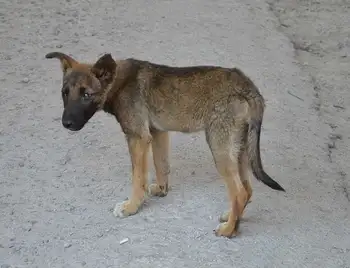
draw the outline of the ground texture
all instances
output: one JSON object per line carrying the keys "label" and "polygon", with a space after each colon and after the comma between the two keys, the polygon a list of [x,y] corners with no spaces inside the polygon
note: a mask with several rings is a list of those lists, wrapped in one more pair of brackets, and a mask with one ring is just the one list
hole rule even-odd
{"label": "ground texture", "polygon": [[[0,268],[15,267],[153,267],[293,267],[350,267],[350,191],[349,178],[350,88],[350,2],[340,0],[276,1],[234,0],[208,1],[204,0],[152,1],[76,1],[70,0],[8,1],[0,0],[0,7],[0,226]],[[61,75],[58,61],[44,59],[45,53],[58,50],[70,54],[80,60],[95,61],[102,53],[111,52],[114,58],[134,57],[158,63],[176,65],[213,64],[240,68],[252,78],[266,98],[267,105],[261,143],[264,168],[286,189],[286,193],[276,192],[253,179],[254,194],[241,225],[241,234],[232,240],[215,237],[212,231],[218,223],[218,217],[228,206],[226,190],[214,167],[211,155],[202,134],[172,134],[171,190],[166,198],[152,198],[139,214],[125,219],[115,218],[112,213],[113,206],[127,197],[130,190],[130,162],[124,137],[114,118],[102,113],[97,114],[81,132],[72,134],[61,126],[62,103],[60,97]],[[126,244],[118,244],[124,238],[130,239]],[[154,179],[153,167],[149,178]]]}

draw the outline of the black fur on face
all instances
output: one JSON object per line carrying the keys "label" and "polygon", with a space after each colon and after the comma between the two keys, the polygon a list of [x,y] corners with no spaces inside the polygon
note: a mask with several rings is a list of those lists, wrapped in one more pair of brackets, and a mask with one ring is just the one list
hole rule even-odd
{"label": "black fur on face", "polygon": [[62,123],[64,127],[72,131],[77,131],[81,130],[93,115],[97,112],[98,108],[98,104],[97,100],[100,93],[101,86],[98,80],[94,77],[86,73],[77,71],[73,71],[69,74],[67,74],[64,80],[62,91],[62,95],[64,110],[62,116]]}

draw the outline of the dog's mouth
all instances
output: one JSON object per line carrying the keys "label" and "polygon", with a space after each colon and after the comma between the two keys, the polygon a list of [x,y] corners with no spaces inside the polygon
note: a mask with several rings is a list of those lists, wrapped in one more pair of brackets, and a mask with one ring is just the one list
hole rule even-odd
{"label": "dog's mouth", "polygon": [[81,124],[73,123],[72,121],[68,120],[63,120],[62,123],[63,127],[71,131],[75,132],[81,130],[84,126],[86,124]]}
{"label": "dog's mouth", "polygon": [[82,129],[82,127],[69,127],[65,128],[68,129],[70,131],[76,132]]}

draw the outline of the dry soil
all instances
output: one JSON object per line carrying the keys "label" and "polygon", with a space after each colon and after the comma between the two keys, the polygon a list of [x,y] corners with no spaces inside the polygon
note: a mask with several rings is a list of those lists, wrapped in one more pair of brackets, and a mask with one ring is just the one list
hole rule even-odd
{"label": "dry soil", "polygon": [[[350,60],[350,0],[271,1],[241,0],[116,1],[68,0],[8,1],[0,0],[0,225],[0,268],[13,267],[136,267],[191,267],[258,267],[305,267],[350,268],[349,178]],[[72,134],[61,126],[62,103],[60,98],[61,74],[58,60],[45,60],[45,54],[52,51],[62,51],[80,60],[94,61],[104,53],[112,53],[114,58],[134,57],[163,64],[178,65],[212,64],[240,68],[253,79],[265,97],[267,105],[261,143],[263,163],[266,170],[286,189],[286,193],[276,192],[253,179],[254,195],[241,224],[241,234],[234,239],[216,238],[212,231],[218,223],[218,216],[228,208],[226,189],[215,168],[203,135],[172,133],[171,174],[171,190],[166,198],[152,198],[138,215],[123,219],[115,218],[112,213],[113,206],[127,197],[130,190],[130,162],[124,137],[114,118],[102,113],[95,115],[82,131]],[[125,237],[130,241],[119,245]],[[149,179],[155,178],[153,168]]]}

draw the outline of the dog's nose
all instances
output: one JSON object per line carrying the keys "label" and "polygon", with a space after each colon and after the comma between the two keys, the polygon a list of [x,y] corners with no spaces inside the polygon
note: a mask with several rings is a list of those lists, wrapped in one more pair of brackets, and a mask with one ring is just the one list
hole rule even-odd
{"label": "dog's nose", "polygon": [[65,128],[69,128],[73,125],[73,121],[68,119],[69,120],[63,120],[62,123]]}

